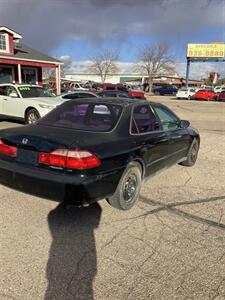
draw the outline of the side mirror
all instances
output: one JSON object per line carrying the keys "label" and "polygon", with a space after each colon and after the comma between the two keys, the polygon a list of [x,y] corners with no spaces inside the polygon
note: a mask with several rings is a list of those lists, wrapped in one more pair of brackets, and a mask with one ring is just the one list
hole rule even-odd
{"label": "side mirror", "polygon": [[188,128],[190,126],[190,122],[187,120],[181,120],[180,123],[180,127],[183,128]]}
{"label": "side mirror", "polygon": [[18,98],[18,96],[16,92],[11,92],[9,95],[9,97],[14,98]]}

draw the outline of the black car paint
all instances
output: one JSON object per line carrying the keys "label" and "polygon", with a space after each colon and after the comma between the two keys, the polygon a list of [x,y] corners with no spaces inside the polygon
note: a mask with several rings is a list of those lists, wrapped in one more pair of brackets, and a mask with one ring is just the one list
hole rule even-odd
{"label": "black car paint", "polygon": [[[13,128],[0,131],[0,136],[5,143],[16,146],[23,150],[25,156],[22,160],[0,157],[0,183],[13,188],[19,190],[46,198],[59,201],[67,200],[76,204],[82,204],[87,202],[91,202],[108,197],[114,193],[121,177],[129,162],[134,161],[138,161],[142,167],[143,179],[150,177],[184,159],[187,155],[190,146],[194,138],[199,139],[198,132],[190,127],[167,131],[163,131],[160,123],[158,131],[136,135],[130,133],[130,129],[132,109],[135,105],[146,104],[146,100],[117,99],[102,99],[102,103],[106,102],[116,103],[123,106],[123,111],[120,119],[116,127],[113,131],[104,133],[94,132],[85,132],[77,130],[58,128],[49,126],[33,125],[17,128]],[[32,150],[34,154],[41,151],[48,152],[58,148],[81,149],[90,151],[100,159],[101,165],[97,168],[85,170],[69,170],[59,169],[32,164],[26,157],[28,152],[25,150]],[[21,144],[24,138],[29,139],[26,145]],[[90,101],[95,103],[97,99],[85,99],[85,101]],[[154,103],[149,103],[154,109]]]}

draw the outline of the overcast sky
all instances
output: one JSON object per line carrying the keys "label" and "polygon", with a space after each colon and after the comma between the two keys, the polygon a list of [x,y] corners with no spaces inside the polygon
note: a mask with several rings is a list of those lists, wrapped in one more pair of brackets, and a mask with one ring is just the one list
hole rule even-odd
{"label": "overcast sky", "polygon": [[185,61],[186,47],[187,42],[202,43],[225,41],[225,0],[0,0],[0,19],[1,25],[5,25],[17,31],[23,35],[23,42],[35,48],[57,57],[68,56],[74,61],[87,60],[91,54],[101,48],[111,48],[119,51],[121,61],[131,62],[137,60],[137,54],[143,45],[166,41],[171,44],[171,50],[177,61]]}

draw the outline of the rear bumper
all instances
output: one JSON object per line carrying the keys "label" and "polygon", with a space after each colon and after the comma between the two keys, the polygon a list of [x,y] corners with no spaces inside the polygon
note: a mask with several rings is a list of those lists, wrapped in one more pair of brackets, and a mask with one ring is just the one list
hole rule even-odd
{"label": "rear bumper", "polygon": [[57,201],[64,201],[78,205],[81,205],[87,203],[91,203],[104,198],[113,194],[115,191],[123,172],[123,169],[116,170],[103,174],[91,176],[63,173],[57,173],[54,171],[30,167],[26,166],[22,166],[16,163],[0,160],[0,183],[8,187],[39,197]]}

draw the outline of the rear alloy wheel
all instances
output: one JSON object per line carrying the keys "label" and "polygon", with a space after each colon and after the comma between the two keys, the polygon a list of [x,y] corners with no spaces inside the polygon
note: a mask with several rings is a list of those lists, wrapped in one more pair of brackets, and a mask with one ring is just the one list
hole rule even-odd
{"label": "rear alloy wheel", "polygon": [[25,119],[25,123],[28,124],[35,124],[40,118],[40,116],[37,110],[35,109],[30,109],[26,114]]}
{"label": "rear alloy wheel", "polygon": [[199,148],[199,143],[197,139],[193,139],[195,140],[193,141],[191,146],[188,152],[187,159],[179,164],[182,164],[180,165],[187,166],[193,166],[195,163],[197,159]]}
{"label": "rear alloy wheel", "polygon": [[140,164],[136,162],[133,162],[128,165],[122,176],[115,192],[112,196],[107,199],[108,203],[113,207],[122,210],[127,210],[131,208],[136,202],[138,200],[141,187],[142,178],[141,173],[141,168]]}

